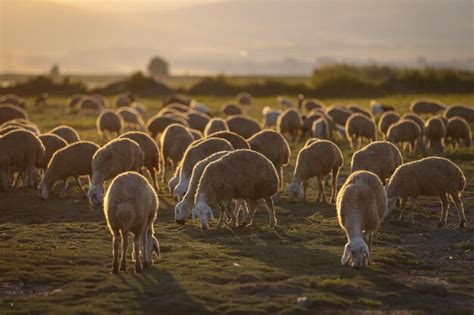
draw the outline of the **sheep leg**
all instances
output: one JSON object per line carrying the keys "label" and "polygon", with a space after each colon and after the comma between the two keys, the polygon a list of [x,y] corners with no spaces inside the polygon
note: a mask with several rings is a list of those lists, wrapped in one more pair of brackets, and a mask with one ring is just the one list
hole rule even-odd
{"label": "sheep leg", "polygon": [[321,177],[317,177],[318,186],[319,192],[318,197],[318,201],[320,201],[320,200],[324,203],[326,203],[326,199],[325,197],[324,190],[323,179]]}
{"label": "sheep leg", "polygon": [[308,181],[306,180],[304,181],[303,182],[303,190],[304,194],[303,195],[303,202],[306,202],[307,190],[308,185]]}
{"label": "sheep leg", "polygon": [[133,255],[135,262],[135,272],[138,273],[142,272],[143,269],[142,266],[140,254],[140,250],[142,243],[142,238],[143,232],[139,234],[134,236],[133,249]]}
{"label": "sheep leg", "polygon": [[448,200],[446,194],[443,194],[439,196],[439,198],[441,202],[441,216],[438,225],[439,228],[443,227],[446,224],[447,220],[448,211],[449,205]]}
{"label": "sheep leg", "polygon": [[405,212],[405,208],[408,198],[401,198],[400,210],[400,214],[399,219],[401,221],[403,220],[404,212]]}
{"label": "sheep leg", "polygon": [[464,209],[463,204],[459,196],[459,193],[454,193],[456,194],[450,194],[451,196],[451,198],[455,204],[460,219],[460,223],[459,226],[461,227],[465,227],[467,221],[466,220],[465,213]]}
{"label": "sheep leg", "polygon": [[219,219],[217,223],[217,228],[223,228],[225,224],[225,215],[226,211],[225,206],[221,205],[219,205],[220,213]]}
{"label": "sheep leg", "polygon": [[79,177],[75,177],[75,181],[78,186],[81,190],[84,196],[87,197],[87,193],[84,189],[81,182]]}
{"label": "sheep leg", "polygon": [[339,171],[339,170],[340,169],[336,168],[332,170],[332,188],[331,199],[331,203],[335,203],[337,194],[337,179]]}
{"label": "sheep leg", "polygon": [[164,183],[166,182],[166,158],[164,157],[162,157],[161,162],[162,176],[161,180],[163,184]]}
{"label": "sheep leg", "polygon": [[124,271],[126,272],[127,270],[126,255],[128,247],[128,233],[123,231],[121,232],[122,238],[122,250],[121,255],[120,270]]}
{"label": "sheep leg", "polygon": [[159,193],[159,186],[157,182],[156,173],[154,169],[153,168],[148,170],[150,173],[150,174],[152,181],[153,186],[156,192]]}
{"label": "sheep leg", "polygon": [[118,231],[114,231],[113,236],[113,264],[112,273],[118,273],[119,269],[118,253],[120,249],[119,237],[119,233]]}
{"label": "sheep leg", "polygon": [[247,215],[243,223],[243,226],[251,226],[253,222],[253,220],[256,210],[258,206],[258,202],[254,200],[251,200],[247,203],[248,211]]}
{"label": "sheep leg", "polygon": [[268,197],[264,199],[268,213],[269,219],[269,223],[270,227],[273,227],[277,225],[277,221],[275,213],[275,211],[272,198],[270,197]]}
{"label": "sheep leg", "polygon": [[66,192],[68,188],[69,184],[68,179],[67,177],[65,180],[65,183],[62,189],[60,194],[60,198],[63,199],[66,197]]}
{"label": "sheep leg", "polygon": [[368,244],[369,248],[369,257],[368,255],[369,262],[370,264],[374,264],[372,258],[372,250],[373,234],[375,233],[371,232],[369,234],[369,240]]}

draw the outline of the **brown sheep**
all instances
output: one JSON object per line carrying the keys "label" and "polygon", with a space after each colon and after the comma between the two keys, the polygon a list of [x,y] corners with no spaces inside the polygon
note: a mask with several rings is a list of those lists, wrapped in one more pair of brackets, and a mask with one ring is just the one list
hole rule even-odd
{"label": "brown sheep", "polygon": [[147,129],[148,131],[154,139],[166,129],[169,125],[174,124],[180,124],[184,126],[188,126],[188,124],[185,120],[177,118],[166,116],[162,116],[158,114],[149,119],[147,122]]}
{"label": "brown sheep", "polygon": [[65,140],[58,136],[54,134],[43,134],[38,137],[42,143],[45,148],[45,154],[43,158],[38,165],[38,168],[45,170],[47,167],[54,153],[60,149],[61,149],[67,146],[68,144]]}
{"label": "brown sheep", "polygon": [[233,148],[237,150],[238,149],[250,149],[250,145],[249,145],[248,141],[241,136],[236,133],[229,131],[221,131],[212,134],[208,137],[213,138],[220,138],[229,141]]}
{"label": "brown sheep", "polygon": [[391,125],[395,124],[396,123],[400,120],[400,115],[397,113],[393,111],[386,111],[388,112],[384,112],[380,118],[378,126],[379,131],[383,136],[385,140],[387,136],[387,132]]}
{"label": "brown sheep", "polygon": [[302,117],[298,110],[291,108],[289,108],[280,115],[277,120],[277,131],[284,136],[288,134],[291,138],[291,142],[296,142],[299,132],[303,125]]}
{"label": "brown sheep", "polygon": [[374,121],[366,116],[362,114],[358,113],[354,113],[348,119],[345,126],[346,136],[350,143],[350,148],[354,150],[355,142],[358,138],[358,146],[360,149],[362,142],[362,138],[366,138],[370,141],[376,141],[376,136],[377,128]]}
{"label": "brown sheep", "polygon": [[213,118],[210,120],[209,121],[204,130],[204,135],[205,137],[213,133],[221,131],[228,131],[228,127],[226,122],[224,119],[220,118]]}
{"label": "brown sheep", "polygon": [[415,113],[420,115],[421,114],[429,114],[434,115],[446,109],[446,106],[440,102],[436,100],[428,99],[417,99],[412,102],[410,106],[410,110]]}
{"label": "brown sheep", "polygon": [[103,139],[108,139],[116,137],[120,135],[123,125],[123,121],[120,115],[116,114],[113,110],[105,110],[100,113],[97,119],[96,124],[97,129],[99,134],[101,135]]}
{"label": "brown sheep", "polygon": [[437,152],[443,152],[443,139],[446,134],[446,127],[443,121],[440,117],[432,117],[426,121],[424,128],[424,134],[426,139],[429,144],[430,149]]}
{"label": "brown sheep", "polygon": [[456,144],[462,144],[466,147],[471,147],[472,137],[471,128],[469,124],[465,119],[458,117],[453,117],[448,120],[446,135],[446,142],[456,146]]}
{"label": "brown sheep", "polygon": [[236,116],[231,116],[227,118],[227,123],[229,130],[238,134],[247,139],[262,130],[257,121],[249,117],[241,115],[234,115]]}
{"label": "brown sheep", "polygon": [[124,125],[134,130],[144,131],[145,129],[144,122],[142,118],[140,113],[138,111],[131,107],[121,107],[115,111],[122,119]]}
{"label": "brown sheep", "polygon": [[179,124],[172,124],[167,127],[163,133],[160,138],[161,162],[162,178],[162,182],[166,182],[166,165],[168,161],[171,165],[174,170],[183,157],[185,152],[188,147],[194,140],[194,139],[189,129]]}
{"label": "brown sheep", "polygon": [[407,142],[409,152],[414,152],[417,146],[417,143],[422,140],[421,137],[422,133],[420,129],[416,123],[410,120],[403,119],[394,124],[389,127],[387,134],[387,140],[393,143],[402,145]]}
{"label": "brown sheep", "polygon": [[446,118],[459,117],[463,118],[469,123],[470,123],[474,122],[474,107],[465,105],[454,105],[450,107],[445,111],[444,115]]}
{"label": "brown sheep", "polygon": [[237,115],[243,115],[244,113],[244,111],[241,105],[231,102],[227,103],[225,103],[221,108],[221,112],[228,116]]}
{"label": "brown sheep", "polygon": [[0,105],[0,125],[8,121],[18,119],[24,119],[28,120],[28,116],[25,110],[22,109],[16,106],[8,104],[4,104]]}
{"label": "brown sheep", "polygon": [[62,138],[69,144],[80,141],[80,137],[76,130],[69,126],[63,125],[61,125],[54,128],[47,133],[55,134]]}

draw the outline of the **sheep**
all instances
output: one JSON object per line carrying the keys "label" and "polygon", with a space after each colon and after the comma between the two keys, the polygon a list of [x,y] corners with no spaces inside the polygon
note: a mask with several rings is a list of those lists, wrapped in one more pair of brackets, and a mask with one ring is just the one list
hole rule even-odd
{"label": "sheep", "polygon": [[98,113],[104,109],[105,107],[99,99],[95,97],[91,96],[85,96],[80,99],[78,105],[81,110],[97,112]]}
{"label": "sheep", "polygon": [[[160,259],[160,250],[159,243],[154,234],[154,229],[153,224],[156,219],[159,202],[158,198],[155,192],[148,182],[145,177],[135,172],[126,172],[116,176],[107,190],[104,203],[104,213],[108,227],[113,237],[113,260],[112,273],[118,273],[119,269],[119,259],[120,237],[122,246],[121,253],[120,270],[127,271],[126,261],[126,257],[128,246],[128,237],[129,233],[133,233],[134,237],[133,250],[132,256],[135,263],[135,272],[139,272],[153,264],[153,253]],[[141,255],[143,255],[143,264],[142,266]]]}
{"label": "sheep", "polygon": [[68,144],[65,140],[58,136],[54,134],[45,134],[38,136],[38,137],[42,143],[45,148],[45,153],[42,160],[38,163],[38,168],[45,170],[46,170],[47,167],[55,152],[67,146]]}
{"label": "sheep", "polygon": [[348,109],[342,106],[338,105],[334,105],[329,107],[328,107],[325,112],[325,113],[333,119],[334,123],[342,127],[344,127],[345,126],[347,121],[352,114],[352,112]]}
{"label": "sheep", "polygon": [[91,97],[95,98],[98,102],[102,104],[103,108],[107,108],[109,105],[107,98],[104,95],[97,93],[93,94],[92,93]]}
{"label": "sheep", "polygon": [[245,92],[240,92],[236,97],[236,101],[241,105],[248,106],[252,104],[252,97],[249,93]]}
{"label": "sheep", "polygon": [[262,154],[272,162],[276,169],[278,173],[280,185],[281,189],[283,185],[283,167],[289,163],[291,152],[290,148],[287,142],[283,136],[279,133],[272,130],[263,130],[248,139],[249,144],[251,149]]}
{"label": "sheep", "polygon": [[280,110],[273,109],[267,106],[266,106],[262,109],[263,121],[263,128],[269,128],[276,127],[276,125],[278,118],[281,114]]}
{"label": "sheep", "polygon": [[386,111],[388,112],[384,112],[380,118],[378,126],[379,133],[380,132],[383,136],[385,140],[387,136],[387,132],[391,125],[395,124],[396,123],[401,119],[399,114],[393,111]]}
{"label": "sheep", "polygon": [[306,98],[302,101],[300,109],[302,107],[303,107],[307,113],[315,109],[323,109],[327,106],[322,101],[312,98]]}
{"label": "sheep", "polygon": [[66,193],[68,184],[67,179],[72,176],[84,195],[84,196],[88,196],[83,188],[79,178],[81,176],[88,176],[89,183],[92,172],[91,163],[94,155],[100,147],[96,144],[88,141],[80,141],[68,145],[56,151],[53,155],[44,174],[43,178],[37,188],[39,197],[44,200],[48,198],[49,192],[57,181],[63,181],[66,183],[63,187],[60,197],[64,198]]}
{"label": "sheep", "polygon": [[443,121],[440,117],[432,117],[426,121],[424,128],[424,134],[426,139],[429,144],[430,149],[437,152],[443,152],[443,139],[446,134],[446,127]]}
{"label": "sheep", "polygon": [[277,222],[273,205],[272,196],[277,193],[279,185],[278,175],[276,170],[272,163],[266,157],[259,153],[251,150],[243,149],[232,152],[211,163],[205,168],[200,180],[195,196],[195,207],[193,213],[197,216],[200,221],[202,229],[208,229],[208,217],[212,215],[214,208],[224,202],[228,204],[234,199],[243,199],[247,201],[249,211],[245,213],[245,217],[242,226],[248,226],[252,224],[254,215],[257,208],[259,198],[264,200],[268,211],[269,219],[269,223],[271,227],[276,226]]}
{"label": "sheep", "polygon": [[277,122],[277,131],[283,135],[289,134],[291,138],[292,142],[296,142],[298,134],[303,125],[302,117],[298,110],[291,108],[286,110],[278,117]]}
{"label": "sheep", "polygon": [[221,110],[221,112],[228,116],[236,115],[240,115],[244,114],[244,110],[240,104],[232,103],[234,102],[230,102],[222,105]]}
{"label": "sheep", "polygon": [[121,132],[123,125],[123,121],[120,115],[116,114],[113,110],[105,110],[101,112],[96,121],[96,125],[98,133],[105,139],[109,138],[113,138],[115,136],[119,136]]}
{"label": "sheep", "polygon": [[241,115],[234,115],[236,116],[231,116],[227,118],[227,123],[229,130],[238,134],[244,138],[247,139],[262,130],[257,121],[251,118]]}
{"label": "sheep", "polygon": [[210,108],[204,104],[196,101],[197,100],[193,100],[190,105],[190,109],[196,112],[198,112],[203,114],[210,115]]}
{"label": "sheep", "polygon": [[157,182],[156,175],[160,173],[160,154],[156,143],[150,136],[143,132],[132,131],[121,135],[119,138],[126,138],[136,142],[142,150],[144,154],[144,161],[143,165],[148,171],[150,175],[154,189],[158,192],[159,191],[159,187]]}
{"label": "sheep", "polygon": [[9,169],[14,168],[16,169],[18,173],[17,178],[13,186],[16,186],[21,177],[23,186],[28,186],[35,187],[37,183],[38,172],[37,168],[45,153],[45,149],[39,138],[31,132],[26,130],[13,130],[0,137],[0,178],[2,186],[6,189],[10,186],[9,180],[7,176]]}
{"label": "sheep", "polygon": [[421,136],[422,134],[420,129],[416,123],[410,120],[403,119],[394,124],[391,125],[387,132],[387,140],[395,144],[400,144],[407,143],[409,152],[413,152],[416,148],[417,143],[421,140]]}
{"label": "sheep", "polygon": [[362,170],[369,171],[377,175],[385,187],[386,181],[403,162],[403,158],[398,148],[390,142],[384,141],[377,141],[369,144],[363,148],[355,152],[352,157],[351,166],[351,171],[353,172]]}
{"label": "sheep", "polygon": [[191,128],[204,132],[204,130],[210,119],[209,116],[206,115],[202,113],[194,111],[189,111],[191,112],[187,112],[187,122],[190,128]]}
{"label": "sheep", "polygon": [[[332,187],[331,202],[335,202],[337,190],[337,179],[340,168],[343,166],[343,157],[341,151],[333,142],[326,140],[317,140],[304,147],[299,151],[291,185],[288,185],[287,190],[292,201],[301,201],[305,199],[306,195],[307,181],[313,177],[317,177],[319,192],[317,200],[326,203],[326,198],[324,193],[323,178],[332,173]],[[303,183],[303,190],[301,186]]]}
{"label": "sheep", "polygon": [[13,119],[15,120],[10,120],[0,125],[0,135],[8,133],[9,131],[21,129],[22,130],[27,130],[35,134],[35,135],[39,135],[40,133],[38,127],[34,124],[24,119]]}
{"label": "sheep", "polygon": [[190,106],[183,105],[178,103],[174,103],[167,105],[168,106],[162,108],[162,109],[157,113],[162,115],[167,114],[179,112],[180,113],[185,113],[190,111]]}
{"label": "sheep", "polygon": [[148,131],[154,139],[166,129],[169,125],[174,124],[180,124],[184,126],[188,126],[188,124],[185,120],[173,117],[166,116],[162,116],[158,114],[149,119],[147,122],[146,127]]}
{"label": "sheep", "polygon": [[469,123],[470,123],[474,122],[474,107],[465,105],[453,105],[446,110],[443,117],[450,118],[457,116],[463,118]]}
{"label": "sheep", "polygon": [[75,94],[71,96],[68,101],[68,105],[69,111],[75,110],[79,103],[82,98],[82,97],[87,96],[84,94]]}
{"label": "sheep", "polygon": [[364,115],[359,113],[354,113],[348,119],[345,126],[346,136],[350,143],[350,148],[354,150],[355,142],[358,138],[358,147],[360,147],[362,142],[362,138],[366,138],[370,141],[376,141],[376,136],[377,128],[375,122],[371,119]]}
{"label": "sheep", "polygon": [[160,138],[161,162],[162,178],[162,182],[165,182],[166,178],[166,162],[171,162],[172,168],[176,168],[178,164],[183,157],[185,152],[188,147],[194,140],[194,139],[189,129],[179,124],[170,124],[164,131]]}
{"label": "sheep", "polygon": [[[178,224],[184,224],[186,219],[189,215],[194,207],[195,195],[201,178],[203,173],[206,166],[215,161],[219,159],[223,156],[227,154],[232,151],[221,151],[212,154],[200,161],[194,166],[189,184],[189,188],[183,197],[183,199],[176,204],[175,209],[175,219]],[[221,216],[219,227],[222,227],[224,222],[223,220],[223,216]],[[235,219],[235,216],[232,218]]]}
{"label": "sheep", "polygon": [[122,95],[118,95],[115,100],[115,105],[117,108],[126,107],[130,106],[132,102],[132,101],[129,96],[130,95],[124,94],[120,94]]}
{"label": "sheep", "polygon": [[404,207],[409,198],[414,198],[413,202],[416,203],[416,199],[420,196],[437,197],[441,200],[441,216],[437,227],[441,227],[446,224],[448,212],[448,194],[456,206],[458,212],[460,221],[459,226],[464,228],[466,224],[466,219],[462,202],[460,198],[465,187],[466,183],[466,179],[461,169],[455,164],[446,158],[436,157],[428,157],[401,165],[395,172],[391,178],[386,188],[388,203],[387,215],[392,211],[398,197],[402,199],[400,220],[403,218],[404,211]]}
{"label": "sheep", "polygon": [[200,131],[195,129],[189,128],[188,129],[192,136],[194,140],[198,140],[203,138],[203,133]]}
{"label": "sheep", "polygon": [[188,147],[182,159],[181,163],[181,167],[179,175],[179,181],[173,192],[173,197],[177,197],[180,201],[188,189],[189,182],[192,172],[193,167],[201,160],[207,157],[213,153],[221,151],[231,151],[234,149],[230,143],[227,140],[218,138],[209,138],[198,142]]}
{"label": "sheep", "polygon": [[24,109],[26,108],[26,104],[24,99],[17,95],[13,94],[8,94],[1,98],[0,99],[0,104],[8,104],[13,105],[22,109]]}
{"label": "sheep", "polygon": [[326,117],[325,116],[323,113],[319,112],[311,112],[311,114],[306,115],[303,119],[302,131],[301,138],[303,138],[306,134],[311,133],[311,129],[313,122],[317,120],[322,117]]}
{"label": "sheep", "polygon": [[23,109],[10,104],[1,104],[0,107],[0,125],[8,121],[18,119],[23,119],[28,120],[28,116],[25,110],[23,110]]}
{"label": "sheep", "polygon": [[230,142],[230,143],[234,149],[250,149],[250,145],[249,145],[248,141],[241,136],[233,132],[229,131],[221,131],[214,133],[207,137],[210,138],[219,138],[224,139]]}
{"label": "sheep", "polygon": [[379,116],[388,111],[394,111],[394,107],[389,105],[383,104],[380,103],[375,100],[371,100],[370,105],[371,111],[374,116]]}
{"label": "sheep", "polygon": [[131,108],[138,112],[142,117],[148,116],[147,115],[147,111],[146,106],[138,102],[134,102],[130,105],[131,107]]}
{"label": "sheep", "polygon": [[323,117],[317,118],[319,119],[314,120],[311,126],[311,133],[312,137],[316,137],[316,138],[329,140],[331,137],[331,132],[329,122]]}
{"label": "sheep", "polygon": [[80,137],[76,130],[69,126],[63,125],[61,125],[54,128],[47,133],[55,134],[62,138],[69,144],[80,141]]}
{"label": "sheep", "polygon": [[471,145],[472,140],[472,135],[470,126],[468,122],[464,119],[460,117],[453,117],[448,120],[445,142],[453,144],[454,147],[457,144],[462,144],[469,148]]}
{"label": "sheep", "polygon": [[228,127],[226,122],[224,119],[220,118],[212,118],[207,124],[204,130],[204,136],[207,136],[213,133],[220,131],[228,131]]}
{"label": "sheep", "polygon": [[48,93],[42,93],[36,97],[35,102],[35,107],[39,109],[42,109],[47,106]]}
{"label": "sheep", "polygon": [[368,171],[356,171],[350,175],[338,193],[336,205],[339,225],[345,231],[348,241],[345,245],[343,255],[341,259],[341,265],[349,265],[352,267],[364,267],[369,264],[373,264],[372,257],[372,247],[373,235],[383,220],[385,213],[387,201],[386,193],[379,178],[374,174]]}
{"label": "sheep", "polygon": [[362,114],[367,117],[371,119],[373,118],[371,113],[366,109],[361,107],[360,106],[355,104],[350,104],[352,105],[347,105],[347,109],[348,109],[353,113],[357,113]]}
{"label": "sheep", "polygon": [[434,115],[446,109],[446,106],[440,102],[436,100],[428,99],[417,99],[412,102],[410,106],[410,111],[420,115],[421,114],[430,114]]}
{"label": "sheep", "polygon": [[286,97],[282,96],[277,96],[276,101],[278,105],[284,108],[288,108],[293,107],[293,105],[290,99]]}
{"label": "sheep", "polygon": [[144,131],[145,129],[144,125],[145,125],[140,113],[132,107],[121,107],[114,112],[119,115],[122,119],[124,125],[129,127],[134,130]]}
{"label": "sheep", "polygon": [[94,155],[92,159],[92,181],[87,193],[88,198],[91,205],[94,206],[103,202],[104,188],[104,182],[125,171],[141,171],[144,161],[144,153],[138,144],[132,140],[124,138],[120,138],[111,141],[98,150]]}
{"label": "sheep", "polygon": [[168,95],[164,98],[162,103],[162,107],[165,107],[169,105],[170,104],[176,103],[188,106],[190,106],[192,99],[183,95],[177,94],[172,94]]}

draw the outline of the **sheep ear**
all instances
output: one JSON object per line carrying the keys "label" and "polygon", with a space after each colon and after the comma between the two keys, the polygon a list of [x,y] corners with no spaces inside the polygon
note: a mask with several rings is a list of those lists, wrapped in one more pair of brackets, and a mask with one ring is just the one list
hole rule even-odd
{"label": "sheep ear", "polygon": [[350,247],[349,243],[346,243],[344,250],[343,257],[342,255],[341,261],[341,265],[343,266],[348,264],[350,256]]}

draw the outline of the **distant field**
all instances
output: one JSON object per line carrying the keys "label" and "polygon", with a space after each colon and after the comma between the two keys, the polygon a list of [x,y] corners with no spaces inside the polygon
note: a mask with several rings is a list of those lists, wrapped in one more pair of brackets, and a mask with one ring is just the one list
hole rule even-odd
{"label": "distant field", "polygon": [[[315,203],[316,194],[311,186],[307,203],[291,204],[284,193],[276,204],[278,227],[269,229],[266,210],[258,209],[253,226],[245,229],[215,229],[215,222],[208,231],[201,231],[197,222],[179,226],[174,223],[174,203],[163,184],[159,195],[160,207],[155,229],[162,248],[162,260],[142,274],[110,275],[112,255],[112,238],[106,226],[101,208],[91,209],[75,187],[64,201],[53,195],[48,201],[38,200],[35,191],[28,189],[0,194],[0,314],[46,313],[85,314],[97,313],[224,314],[289,314],[350,311],[373,312],[473,313],[474,307],[474,148],[446,152],[446,156],[460,166],[468,179],[463,198],[468,224],[467,228],[459,230],[457,214],[452,204],[447,226],[442,229],[436,228],[440,213],[438,200],[430,198],[419,198],[418,209],[414,211],[414,223],[398,221],[398,211],[394,211],[375,236],[373,257],[375,265],[363,270],[340,267],[340,259],[346,239],[337,222],[334,204]],[[30,118],[45,132],[58,124],[68,124],[77,129],[82,138],[103,144],[95,129],[96,116],[66,113],[66,98],[52,98],[47,110],[39,112],[29,105]],[[393,106],[400,112],[406,112],[410,102],[421,94],[377,99]],[[255,99],[247,114],[260,120],[263,106],[276,106],[275,97]],[[338,182],[340,187],[349,173],[351,152],[346,141],[335,138],[346,159]],[[459,103],[474,104],[474,95],[430,95],[448,104]],[[196,98],[211,107],[217,115],[226,98],[204,96]],[[285,184],[290,182],[298,150],[302,147],[300,143],[292,146],[291,164],[284,169]],[[339,102],[368,106],[370,99],[322,99],[329,105]],[[142,99],[151,116],[161,107],[161,99]],[[306,307],[296,305],[297,298],[305,296],[310,301]],[[405,160],[414,160],[421,155],[405,155]]]}

